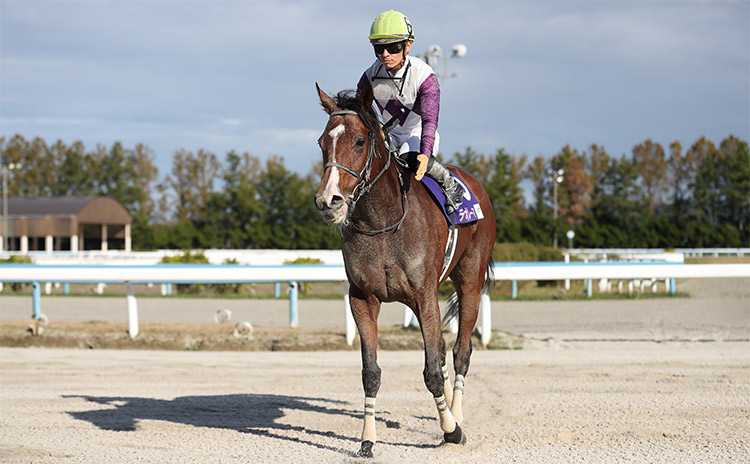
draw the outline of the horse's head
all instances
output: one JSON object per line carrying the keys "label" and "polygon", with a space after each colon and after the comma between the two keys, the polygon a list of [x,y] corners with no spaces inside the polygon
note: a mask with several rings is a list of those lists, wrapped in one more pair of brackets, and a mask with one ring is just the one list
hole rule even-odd
{"label": "horse's head", "polygon": [[316,85],[323,110],[329,115],[329,120],[318,142],[322,152],[324,169],[319,187],[314,199],[316,207],[324,221],[333,225],[343,226],[357,198],[368,188],[373,159],[378,151],[375,145],[377,118],[372,109],[372,92],[365,92],[360,98],[353,96],[351,92],[340,92],[334,100]]}

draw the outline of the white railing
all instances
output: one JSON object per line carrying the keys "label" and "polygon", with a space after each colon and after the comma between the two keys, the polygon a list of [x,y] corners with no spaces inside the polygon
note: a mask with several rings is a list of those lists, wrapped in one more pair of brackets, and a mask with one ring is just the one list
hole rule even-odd
{"label": "white railing", "polygon": [[616,256],[620,257],[625,256],[630,256],[634,258],[647,255],[681,254],[686,256],[695,257],[709,256],[713,257],[726,256],[735,256],[742,257],[746,255],[750,255],[750,248],[743,248],[686,248],[666,249],[660,248],[654,249],[632,248],[579,248],[567,249],[566,252],[574,256]]}
{"label": "white railing", "polygon": [[[201,284],[290,282],[290,326],[297,327],[297,282],[343,282],[347,341],[351,345],[355,334],[354,323],[349,306],[346,274],[343,265],[293,265],[271,266],[214,265],[61,265],[3,264],[0,268],[0,282],[11,283],[33,283],[33,311],[35,319],[40,317],[41,295],[39,284],[49,282],[72,283],[125,283],[128,303],[130,336],[135,337],[139,333],[137,304],[132,285],[136,283],[194,283]],[[647,279],[750,277],[750,264],[702,264],[694,265],[651,263],[495,263],[494,279],[511,281],[534,280]],[[489,343],[491,332],[490,304],[488,296],[484,295],[480,303],[481,314],[480,325],[482,344]]]}
{"label": "white railing", "polygon": [[[67,251],[30,251],[26,253],[14,252],[0,252],[0,259],[7,258],[13,255],[20,255],[27,256],[34,264],[53,265],[85,264],[94,265],[151,265],[161,263],[163,258],[182,256],[186,251],[177,249],[163,249],[151,251],[138,251],[110,250],[106,251],[96,250],[79,251],[74,253]],[[340,250],[315,250],[311,249],[289,250],[267,249],[206,249],[190,251],[202,253],[210,264],[223,264],[230,260],[236,264],[253,265],[280,265],[300,258],[311,259],[317,259],[322,264],[334,264],[343,265],[343,257]]]}
{"label": "white railing", "polygon": [[[74,252],[66,251],[29,251],[25,252],[15,251],[0,251],[0,259],[7,258],[13,255],[26,255],[37,264],[158,264],[162,258],[182,255],[184,250],[163,250],[127,252],[123,250],[90,250]],[[201,251],[212,264],[222,264],[228,259],[235,260],[238,264],[259,265],[275,265],[301,258],[319,259],[323,264],[343,264],[343,258],[340,250],[265,250],[243,249],[207,249]],[[657,248],[653,249],[623,248],[581,248],[563,249],[562,251],[573,256],[589,256],[597,259],[603,256],[622,258],[626,256],[634,260],[662,260],[662,256],[671,256],[682,255],[694,257],[708,256],[712,257],[727,256],[750,256],[750,248],[744,248],[685,248],[669,249]]]}

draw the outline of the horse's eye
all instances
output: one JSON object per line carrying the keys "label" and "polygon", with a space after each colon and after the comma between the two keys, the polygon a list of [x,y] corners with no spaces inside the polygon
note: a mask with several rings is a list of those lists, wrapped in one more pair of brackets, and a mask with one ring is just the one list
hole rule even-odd
{"label": "horse's eye", "polygon": [[356,145],[356,147],[360,147],[360,148],[364,146],[366,142],[366,139],[362,137],[360,138],[358,138],[355,143]]}

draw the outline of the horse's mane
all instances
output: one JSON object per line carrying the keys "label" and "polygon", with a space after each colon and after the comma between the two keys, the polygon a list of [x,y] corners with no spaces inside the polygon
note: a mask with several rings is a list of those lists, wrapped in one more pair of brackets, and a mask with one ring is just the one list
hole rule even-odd
{"label": "horse's mane", "polygon": [[341,90],[334,98],[335,103],[341,108],[347,110],[355,111],[368,129],[372,131],[377,132],[380,122],[376,113],[371,105],[366,107],[364,106],[360,97],[352,90]]}

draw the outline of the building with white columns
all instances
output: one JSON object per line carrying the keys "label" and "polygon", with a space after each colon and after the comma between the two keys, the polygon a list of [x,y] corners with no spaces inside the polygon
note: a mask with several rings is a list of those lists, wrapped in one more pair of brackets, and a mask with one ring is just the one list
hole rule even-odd
{"label": "building with white columns", "polygon": [[[8,198],[8,209],[0,218],[0,253],[5,252],[24,254],[30,251],[66,251],[75,252],[89,250],[123,249],[131,252],[131,218],[125,207],[113,198],[100,196],[76,197],[64,197],[34,198]],[[2,235],[7,233],[7,239]]]}

